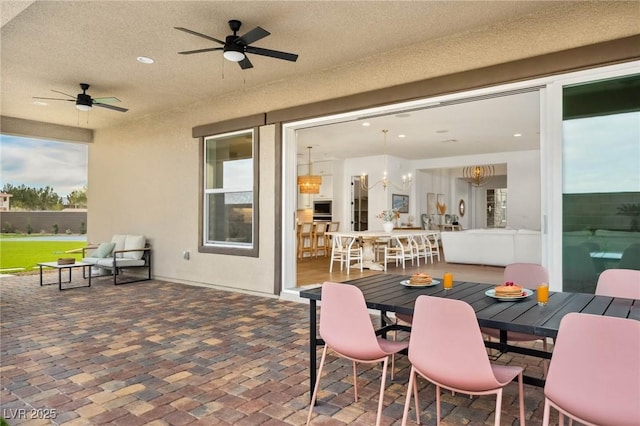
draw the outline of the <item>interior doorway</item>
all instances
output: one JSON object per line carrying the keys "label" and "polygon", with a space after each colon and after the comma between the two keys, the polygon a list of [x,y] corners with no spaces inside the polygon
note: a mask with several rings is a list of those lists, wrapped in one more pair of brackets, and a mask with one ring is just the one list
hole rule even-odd
{"label": "interior doorway", "polygon": [[365,231],[369,229],[368,222],[368,204],[367,175],[363,176],[352,176],[351,185],[352,189],[351,206],[351,230],[358,231]]}

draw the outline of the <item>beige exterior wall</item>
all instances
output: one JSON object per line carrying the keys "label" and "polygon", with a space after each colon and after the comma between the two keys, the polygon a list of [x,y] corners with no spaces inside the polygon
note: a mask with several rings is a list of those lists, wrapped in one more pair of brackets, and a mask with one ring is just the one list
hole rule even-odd
{"label": "beige exterior wall", "polygon": [[[275,204],[275,126],[262,127],[260,135],[260,255],[254,258],[198,253],[199,143],[191,137],[191,127],[347,95],[472,69],[627,36],[638,33],[637,2],[609,3],[574,4],[563,11],[552,7],[546,16],[510,22],[427,43],[416,44],[401,50],[383,54],[343,66],[288,80],[253,88],[248,77],[246,90],[128,123],[119,127],[97,130],[89,150],[88,197],[89,201],[88,236],[90,242],[108,241],[114,233],[134,233],[148,235],[153,246],[153,273],[156,278],[195,284],[209,285],[268,294],[273,293],[275,260]],[[190,251],[191,260],[183,260],[184,250]]]}

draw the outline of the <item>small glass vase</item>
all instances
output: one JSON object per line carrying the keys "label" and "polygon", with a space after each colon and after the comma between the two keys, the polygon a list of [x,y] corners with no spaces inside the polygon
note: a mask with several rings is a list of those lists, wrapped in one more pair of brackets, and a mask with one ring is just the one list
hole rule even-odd
{"label": "small glass vase", "polygon": [[393,222],[383,222],[382,227],[384,232],[389,233],[393,232],[394,226]]}

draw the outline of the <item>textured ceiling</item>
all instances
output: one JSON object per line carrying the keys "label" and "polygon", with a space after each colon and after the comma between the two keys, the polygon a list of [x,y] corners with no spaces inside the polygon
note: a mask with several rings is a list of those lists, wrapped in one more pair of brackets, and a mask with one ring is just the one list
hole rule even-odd
{"label": "textured ceiling", "polygon": [[[626,2],[470,1],[14,1],[0,0],[2,27],[0,37],[1,115],[91,129],[99,129],[151,118],[157,114],[183,110],[212,101],[226,103],[222,119],[324,99],[327,95],[319,87],[332,87],[333,93],[350,94],[437,75],[438,64],[451,72],[620,37],[638,29],[633,4]],[[365,130],[357,122],[300,131],[299,146],[315,145],[318,159],[382,153],[381,128],[389,128],[389,152],[409,159],[420,148],[424,157],[491,152],[507,149],[531,149],[538,146],[538,104],[536,93],[421,111],[399,120],[393,115],[372,120],[372,126]],[[174,29],[177,25],[220,39],[231,33],[227,23],[232,18],[244,22],[239,35],[259,25],[272,33],[254,46],[297,53],[300,59],[294,63],[251,54],[254,69],[242,70],[235,64],[224,60],[220,51],[180,56],[179,51],[218,47],[214,43]],[[78,113],[72,102],[46,101],[47,105],[35,105],[33,97],[60,97],[51,89],[76,96],[81,82],[92,84],[88,93],[94,97],[118,97],[127,113],[100,108]],[[473,37],[479,47],[450,55],[452,46],[465,37]],[[246,111],[246,97],[254,90],[262,94],[251,98],[254,111]],[[156,61],[151,66],[136,62],[137,56],[149,56]],[[228,108],[236,97],[245,99],[245,107]],[[524,133],[518,144],[513,144],[513,132]],[[408,138],[394,144],[397,133],[406,133]],[[575,27],[562,25],[570,14]],[[422,64],[430,59],[434,67],[426,71]],[[488,54],[481,48],[496,39]],[[367,72],[367,80],[352,81]],[[291,83],[290,93],[280,94]],[[375,65],[388,64],[383,70]]]}
{"label": "textured ceiling", "polygon": [[[491,2],[489,8],[486,2],[308,2],[255,1],[243,2],[175,1],[168,2],[148,1],[52,1],[20,2],[2,1],[1,63],[2,115],[67,125],[94,128],[117,125],[120,120],[130,120],[230,93],[305,74],[326,70],[426,40],[431,40],[531,14],[550,6],[545,2]],[[223,60],[220,51],[186,56],[178,55],[179,51],[213,47],[214,43],[176,30],[174,26],[182,26],[220,39],[231,33],[227,23],[231,18],[243,21],[240,35],[258,25],[272,33],[255,46],[298,53],[300,58],[294,63],[252,55],[253,69],[243,71],[235,64]],[[130,109],[126,114],[97,108],[88,113],[78,113],[71,102],[49,101],[47,106],[34,105],[32,97],[59,97],[51,89],[74,95],[79,93],[79,82],[92,84],[89,93],[94,97],[114,96],[122,101],[117,105]],[[156,61],[152,66],[136,62],[137,56],[150,56]]]}

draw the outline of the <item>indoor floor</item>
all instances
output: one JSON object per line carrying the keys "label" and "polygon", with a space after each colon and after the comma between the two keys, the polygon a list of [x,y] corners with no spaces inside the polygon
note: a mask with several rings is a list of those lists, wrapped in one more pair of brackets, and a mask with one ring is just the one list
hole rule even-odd
{"label": "indoor floor", "polygon": [[[408,262],[403,270],[401,266],[396,267],[394,263],[388,263],[387,273],[410,275],[418,271],[428,273],[440,280],[445,272],[453,273],[454,281],[467,281],[499,284],[503,284],[503,267],[457,264],[449,264],[444,261],[444,257],[441,254],[441,260],[426,264],[421,260],[419,267]],[[326,281],[341,282],[370,275],[384,273],[380,271],[371,271],[365,268],[362,273],[358,268],[351,268],[348,275],[346,269],[341,270],[338,262],[334,263],[333,272],[329,273],[329,256],[321,256],[315,257],[306,257],[297,261],[297,287],[322,283]]]}

